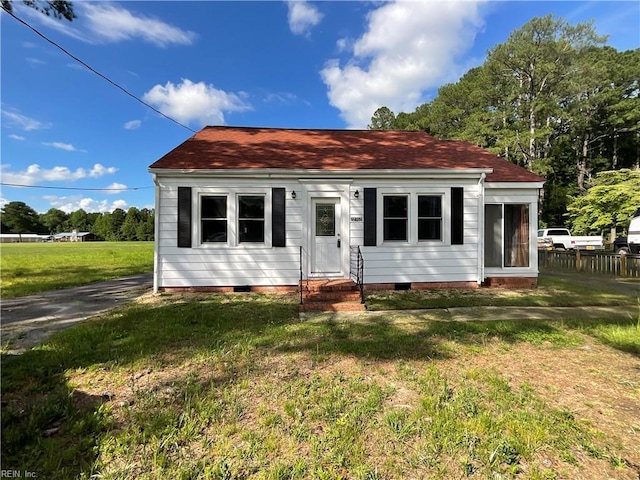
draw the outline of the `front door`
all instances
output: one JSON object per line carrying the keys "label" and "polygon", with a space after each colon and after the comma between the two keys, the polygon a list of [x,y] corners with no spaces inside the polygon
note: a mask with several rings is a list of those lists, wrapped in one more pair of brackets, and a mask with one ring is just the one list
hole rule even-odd
{"label": "front door", "polygon": [[330,276],[342,274],[341,263],[342,254],[341,256],[342,242],[340,232],[340,198],[318,198],[313,200],[312,205],[312,224],[313,228],[312,249],[312,263],[311,274],[317,276],[330,275]]}

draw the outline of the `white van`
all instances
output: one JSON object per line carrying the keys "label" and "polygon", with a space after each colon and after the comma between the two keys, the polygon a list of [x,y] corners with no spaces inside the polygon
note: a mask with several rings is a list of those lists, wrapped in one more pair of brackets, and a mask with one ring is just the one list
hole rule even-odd
{"label": "white van", "polygon": [[629,226],[628,231],[627,239],[630,253],[635,254],[640,254],[640,206],[634,214]]}

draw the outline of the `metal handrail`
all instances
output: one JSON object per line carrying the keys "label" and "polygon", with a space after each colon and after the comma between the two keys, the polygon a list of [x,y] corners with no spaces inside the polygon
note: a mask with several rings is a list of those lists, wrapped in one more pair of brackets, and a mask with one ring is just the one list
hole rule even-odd
{"label": "metal handrail", "polygon": [[299,253],[300,275],[299,292],[300,296],[300,305],[304,304],[303,303],[303,248],[301,245],[299,248]]}
{"label": "metal handrail", "polygon": [[350,246],[350,276],[356,283],[360,292],[361,303],[365,304],[364,289],[364,260],[361,251],[360,246]]}

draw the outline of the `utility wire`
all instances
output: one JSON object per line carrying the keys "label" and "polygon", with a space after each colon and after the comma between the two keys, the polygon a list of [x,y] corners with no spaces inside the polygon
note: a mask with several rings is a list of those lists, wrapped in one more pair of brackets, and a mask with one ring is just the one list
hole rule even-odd
{"label": "utility wire", "polygon": [[94,191],[132,191],[155,188],[153,186],[141,187],[112,188],[92,188],[70,187],[59,187],[49,186],[31,185],[0,182],[1,186],[19,187],[26,188],[50,189],[61,190],[71,190]]}
{"label": "utility wire", "polygon": [[191,132],[196,134],[196,131],[163,113],[157,109],[136,96],[103,74],[99,72],[55,42],[47,37],[35,28],[25,21],[18,17],[12,12],[2,6],[3,10],[12,17],[27,27],[39,36],[85,67],[93,73],[104,79],[109,83],[137,101],[169,120]]}

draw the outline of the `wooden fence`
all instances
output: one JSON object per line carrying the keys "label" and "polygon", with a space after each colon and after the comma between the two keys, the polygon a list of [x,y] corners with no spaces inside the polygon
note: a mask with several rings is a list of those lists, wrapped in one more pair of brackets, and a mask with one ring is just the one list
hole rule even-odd
{"label": "wooden fence", "polygon": [[620,255],[608,252],[563,251],[553,250],[549,251],[543,250],[538,250],[539,269],[552,271],[585,272],[626,277],[640,278],[640,255]]}

